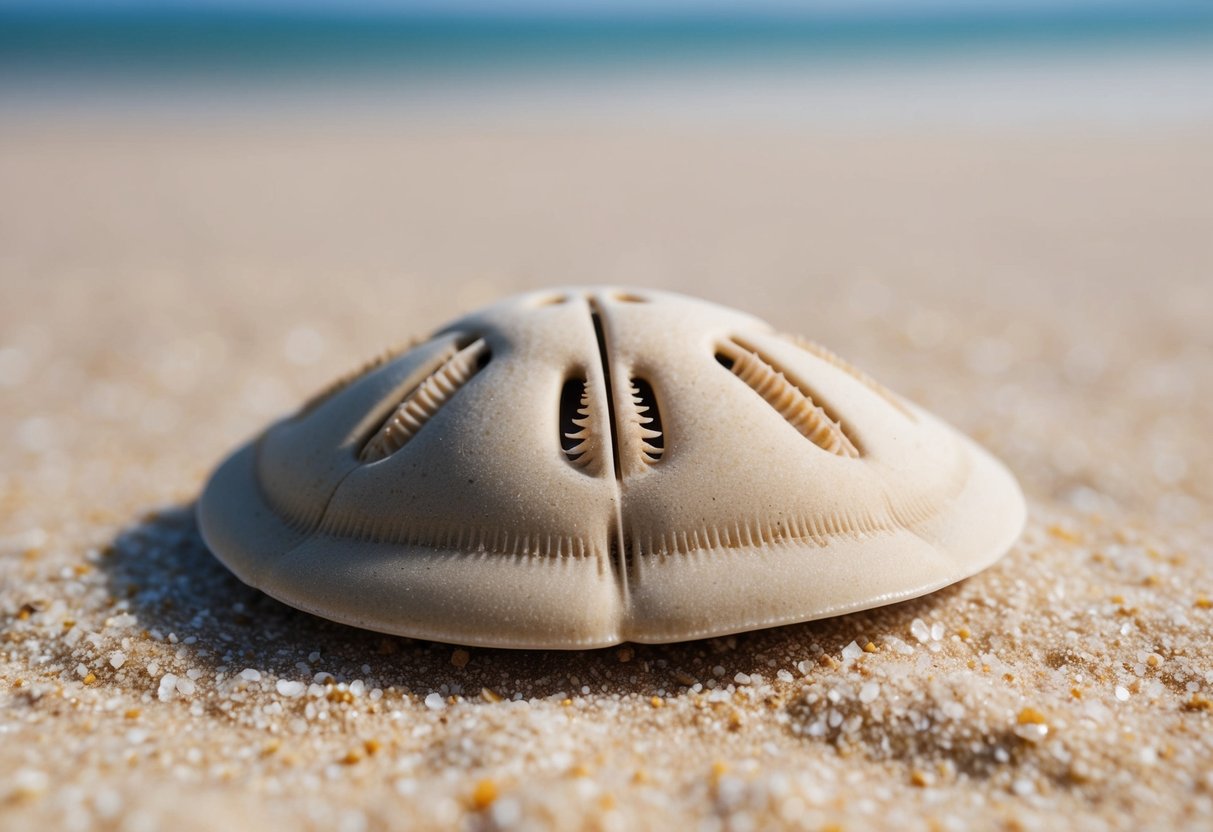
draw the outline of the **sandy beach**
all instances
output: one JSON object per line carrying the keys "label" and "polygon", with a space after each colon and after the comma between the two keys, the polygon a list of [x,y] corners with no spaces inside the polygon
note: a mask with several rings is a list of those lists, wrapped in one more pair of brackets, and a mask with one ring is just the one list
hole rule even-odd
{"label": "sandy beach", "polygon": [[[0,826],[13,829],[732,829],[1208,829],[1213,823],[1213,245],[1213,131],[1206,127],[826,131],[790,125],[714,129],[331,122],[190,125],[81,118],[0,127],[0,501]],[[699,642],[578,652],[489,651],[387,637],[317,620],[240,585],[203,547],[191,506],[212,467],[232,448],[361,360],[485,302],[535,286],[608,281],[687,292],[743,309],[818,340],[983,443],[1015,471],[1029,499],[1029,527],[1009,555],[987,572],[923,599],[840,618]]]}

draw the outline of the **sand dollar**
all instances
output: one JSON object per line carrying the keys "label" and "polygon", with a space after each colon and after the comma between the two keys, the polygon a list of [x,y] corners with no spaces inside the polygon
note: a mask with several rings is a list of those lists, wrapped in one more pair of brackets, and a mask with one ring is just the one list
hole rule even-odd
{"label": "sand dollar", "polygon": [[1025,518],[1025,502],[1012,474],[974,442],[822,348],[733,309],[659,291],[578,288],[517,296],[459,319],[420,344],[388,354],[335,384],[225,460],[209,481],[197,508],[202,534],[213,552],[242,580],[291,605],[338,621],[394,634],[485,646],[567,648],[691,639],[825,617],[919,596],[978,572],[1000,557],[1018,536]]}

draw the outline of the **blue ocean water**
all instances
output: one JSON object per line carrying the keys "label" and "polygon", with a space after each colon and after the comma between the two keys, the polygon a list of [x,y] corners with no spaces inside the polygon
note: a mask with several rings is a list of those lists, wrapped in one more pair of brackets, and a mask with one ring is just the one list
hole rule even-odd
{"label": "blue ocean water", "polygon": [[221,109],[318,111],[338,107],[417,118],[492,112],[525,119],[540,113],[596,117],[627,111],[630,118],[671,115],[843,122],[859,119],[1009,121],[1088,117],[1130,124],[1145,120],[1213,121],[1213,3],[1167,0],[1154,3],[1103,3],[970,6],[911,12],[898,4],[867,12],[770,13],[557,15],[400,13],[382,10],[289,12],[267,8],[172,6],[11,7],[0,0],[0,111],[7,116],[83,106],[104,110],[154,107],[199,112]]}
{"label": "blue ocean water", "polygon": [[0,7],[0,72],[9,82],[21,77],[58,75],[87,80],[156,74],[160,77],[204,74],[266,76],[300,73],[393,73],[416,74],[556,70],[569,66],[598,68],[777,60],[826,61],[860,57],[903,57],[992,50],[1068,51],[1136,44],[1213,44],[1213,3],[1161,2],[1156,4],[1006,7],[961,12],[858,14],[642,15],[586,16],[397,14],[384,11],[290,13],[282,11],[191,8],[87,7],[50,10]]}

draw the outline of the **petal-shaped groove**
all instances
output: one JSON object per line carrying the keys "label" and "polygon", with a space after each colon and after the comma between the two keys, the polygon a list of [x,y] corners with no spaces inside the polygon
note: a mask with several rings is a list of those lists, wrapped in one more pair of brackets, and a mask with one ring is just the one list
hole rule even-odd
{"label": "petal-shaped groove", "polygon": [[646,380],[639,378],[630,379],[629,410],[625,419],[626,429],[633,431],[639,440],[639,446],[641,450],[639,461],[647,466],[655,464],[661,460],[665,451],[665,439],[656,398],[652,387]]}
{"label": "petal-shaped groove", "polygon": [[585,378],[574,378],[567,381],[562,390],[560,408],[560,437],[562,449],[571,463],[592,476],[602,472],[603,444],[590,396],[590,388]]}
{"label": "petal-shaped groove", "polygon": [[363,448],[360,458],[365,463],[377,462],[389,456],[407,444],[438,410],[486,364],[489,356],[488,346],[483,339],[477,339],[453,355],[406,396],[404,400]]}
{"label": "petal-shaped groove", "polygon": [[899,412],[912,421],[917,421],[917,418],[898,395],[877,381],[868,374],[823,346],[805,337],[792,334],[782,334],[781,337],[811,354],[843,371],[872,391]]}
{"label": "petal-shaped groove", "polygon": [[727,340],[717,348],[717,361],[760,396],[795,429],[823,450],[843,457],[856,457],[860,455],[855,443],[843,429],[841,423],[816,402],[809,393],[790,381],[785,374],[757,353],[734,340]]}
{"label": "petal-shaped groove", "polygon": [[392,347],[386,350],[335,379],[319,391],[308,398],[296,413],[294,418],[302,418],[311,413],[314,409],[346,388],[359,379],[420,344],[423,339],[411,339],[403,344]]}

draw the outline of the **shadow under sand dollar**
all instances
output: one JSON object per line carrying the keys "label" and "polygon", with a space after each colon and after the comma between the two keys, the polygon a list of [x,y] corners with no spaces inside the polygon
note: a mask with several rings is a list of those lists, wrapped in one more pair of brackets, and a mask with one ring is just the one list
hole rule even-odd
{"label": "shadow under sand dollar", "polygon": [[240,582],[208,550],[197,529],[192,506],[180,506],[159,512],[125,529],[115,538],[103,563],[111,596],[125,601],[139,628],[189,654],[191,664],[231,675],[250,669],[293,682],[372,680],[381,689],[407,695],[440,691],[476,701],[496,701],[486,690],[506,699],[608,694],[673,697],[731,683],[737,674],[770,679],[783,667],[830,666],[852,641],[861,646],[878,633],[910,632],[911,622],[952,598],[957,590],[951,586],[925,597],[851,615],[703,640],[659,645],[629,644],[595,650],[571,651],[471,648],[386,635],[332,622],[290,607]]}

